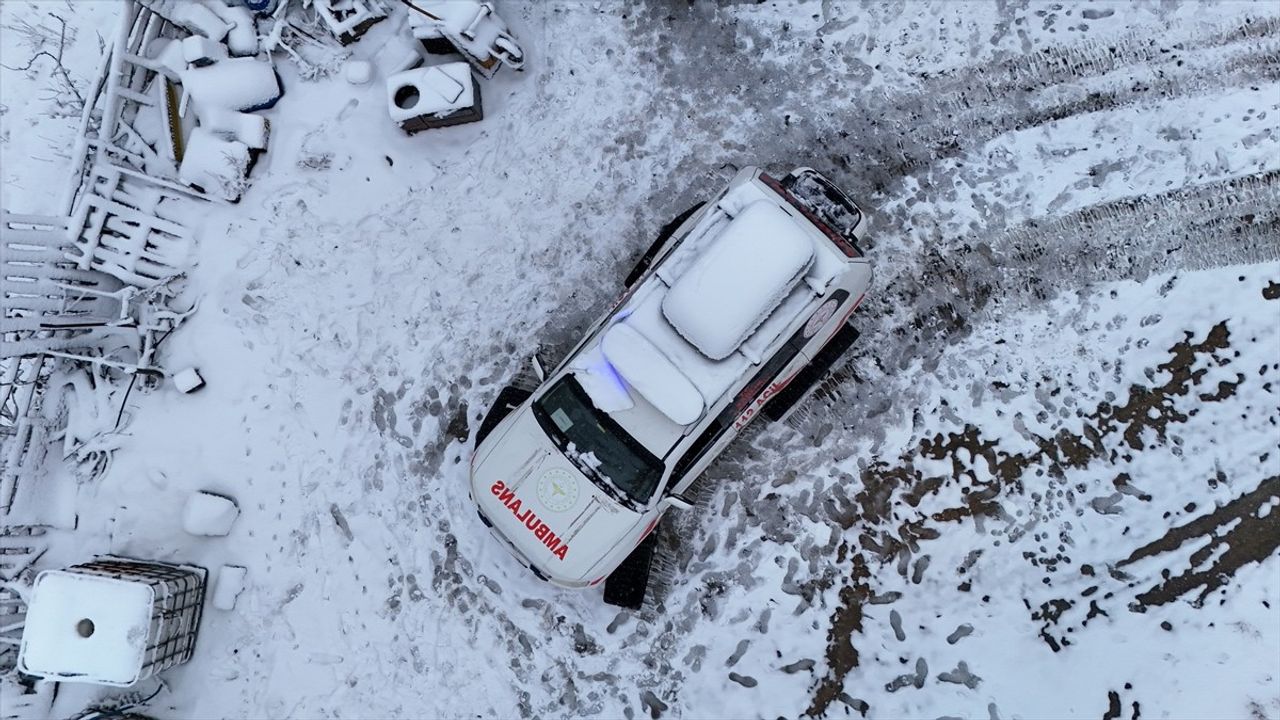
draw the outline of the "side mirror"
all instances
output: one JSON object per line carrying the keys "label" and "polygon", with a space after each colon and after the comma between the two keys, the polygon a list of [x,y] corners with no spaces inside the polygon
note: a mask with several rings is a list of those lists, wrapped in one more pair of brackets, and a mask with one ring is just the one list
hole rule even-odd
{"label": "side mirror", "polygon": [[690,510],[693,506],[691,502],[685,498],[678,495],[668,495],[662,499],[661,504],[665,508],[675,508],[681,510]]}

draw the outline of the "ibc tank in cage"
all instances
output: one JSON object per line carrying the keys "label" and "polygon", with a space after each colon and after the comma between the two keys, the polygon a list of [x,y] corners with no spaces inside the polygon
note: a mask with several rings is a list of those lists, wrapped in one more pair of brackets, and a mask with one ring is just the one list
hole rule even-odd
{"label": "ibc tank in cage", "polygon": [[19,653],[18,668],[21,672],[54,680],[127,686],[192,658],[205,594],[206,571],[202,568],[109,557],[63,570],[43,571],[35,580]]}

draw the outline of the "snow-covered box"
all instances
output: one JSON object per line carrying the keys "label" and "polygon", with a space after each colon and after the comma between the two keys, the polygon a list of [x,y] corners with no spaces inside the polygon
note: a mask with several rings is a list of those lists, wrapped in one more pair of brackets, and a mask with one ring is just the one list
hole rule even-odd
{"label": "snow-covered box", "polygon": [[202,568],[108,557],[66,569],[42,571],[34,583],[19,652],[18,669],[24,673],[53,680],[127,686],[192,658],[204,601],[207,572]]}
{"label": "snow-covered box", "polygon": [[410,134],[423,130],[479,121],[483,118],[481,95],[469,65],[464,62],[454,62],[409,70],[393,75],[387,79],[388,107],[391,118],[403,129]]}

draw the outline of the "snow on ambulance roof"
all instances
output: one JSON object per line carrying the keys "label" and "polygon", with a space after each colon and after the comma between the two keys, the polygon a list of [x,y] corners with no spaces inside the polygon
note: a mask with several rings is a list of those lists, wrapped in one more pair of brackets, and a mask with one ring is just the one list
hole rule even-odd
{"label": "snow on ambulance roof", "polygon": [[602,339],[601,347],[606,358],[624,380],[651,404],[675,423],[688,426],[701,416],[705,404],[702,396],[686,376],[655,346],[637,330],[620,322],[608,330]]}
{"label": "snow on ambulance roof", "polygon": [[778,305],[813,262],[814,242],[801,226],[777,205],[761,200],[748,205],[674,283],[662,303],[663,315],[680,334],[709,358],[720,361],[732,354]]}
{"label": "snow on ambulance roof", "polygon": [[54,570],[41,572],[36,580],[21,642],[19,667],[22,672],[42,677],[126,686],[136,681],[141,671],[148,640],[148,630],[154,597],[150,586],[111,578]]}

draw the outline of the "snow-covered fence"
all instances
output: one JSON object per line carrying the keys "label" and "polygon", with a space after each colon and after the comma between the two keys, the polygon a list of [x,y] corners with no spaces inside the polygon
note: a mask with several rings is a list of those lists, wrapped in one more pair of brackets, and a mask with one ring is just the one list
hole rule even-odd
{"label": "snow-covered fence", "polygon": [[0,519],[8,515],[15,497],[20,478],[33,476],[33,471],[43,460],[49,441],[48,423],[39,416],[38,410],[52,366],[43,355],[16,358],[7,358],[0,361],[0,414]]}
{"label": "snow-covered fence", "polygon": [[[92,267],[84,267],[66,256],[70,247],[66,218],[19,215],[0,212],[0,265],[6,279],[0,298],[0,332],[5,337],[0,357],[13,358],[48,351],[99,346],[107,340],[136,345],[137,332],[121,326],[123,312],[120,295],[125,283]],[[6,372],[6,394],[13,391]],[[14,373],[19,368],[6,366]]]}
{"label": "snow-covered fence", "polygon": [[25,621],[31,567],[44,553],[46,546],[43,536],[45,532],[44,528],[28,526],[0,528],[0,673],[10,671],[16,664],[18,649]]}
{"label": "snow-covered fence", "polygon": [[0,268],[6,278],[0,296],[0,434],[0,517],[10,514],[20,483],[38,478],[62,424],[40,409],[55,358],[65,358],[132,373],[155,370],[153,355],[160,337],[176,328],[195,308],[179,311],[169,308],[170,280],[180,277],[191,249],[192,235],[182,226],[158,215],[166,210],[166,191],[155,186],[133,184],[115,168],[97,169],[82,202],[83,212],[71,219],[0,213]]}

